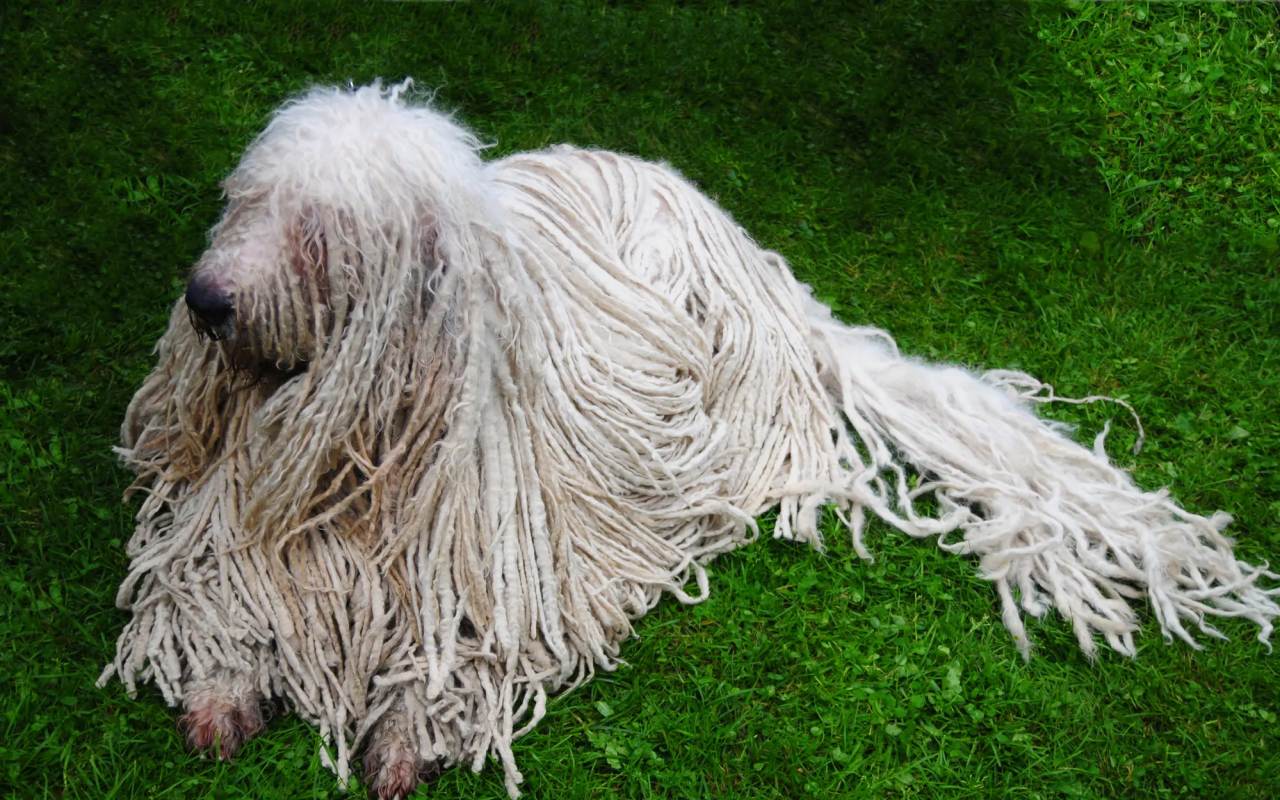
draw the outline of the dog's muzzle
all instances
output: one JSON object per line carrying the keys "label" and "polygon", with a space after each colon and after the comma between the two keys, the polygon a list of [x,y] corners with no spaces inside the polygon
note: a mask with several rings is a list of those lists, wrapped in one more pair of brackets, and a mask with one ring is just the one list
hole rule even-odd
{"label": "dog's muzzle", "polygon": [[228,294],[199,278],[193,278],[189,284],[185,294],[185,300],[192,318],[192,323],[201,334],[206,335],[215,340],[222,338],[234,311],[232,299]]}

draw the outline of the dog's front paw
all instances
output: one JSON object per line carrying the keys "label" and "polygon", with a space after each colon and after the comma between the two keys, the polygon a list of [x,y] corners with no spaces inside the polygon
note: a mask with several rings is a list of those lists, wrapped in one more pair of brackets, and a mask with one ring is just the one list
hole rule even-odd
{"label": "dog's front paw", "polygon": [[198,752],[207,753],[221,760],[229,760],[245,742],[263,729],[262,699],[257,692],[247,688],[240,682],[212,680],[189,692],[185,703],[186,713],[179,718],[179,726],[183,731],[190,747]]}
{"label": "dog's front paw", "polygon": [[403,800],[409,797],[419,785],[434,780],[440,774],[440,764],[434,761],[425,761],[419,757],[407,738],[397,726],[398,720],[386,720],[380,726],[379,733],[367,747],[364,758],[364,779],[371,795],[379,800]]}

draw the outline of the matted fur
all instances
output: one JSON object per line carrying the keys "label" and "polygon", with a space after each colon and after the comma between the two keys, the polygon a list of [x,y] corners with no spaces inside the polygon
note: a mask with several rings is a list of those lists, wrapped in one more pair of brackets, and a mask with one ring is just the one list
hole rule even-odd
{"label": "matted fur", "polygon": [[[521,781],[510,745],[542,717],[547,697],[617,665],[620,644],[664,593],[690,603],[707,594],[706,561],[753,538],[755,514],[777,507],[776,536],[821,546],[816,512],[832,503],[850,527],[859,555],[866,510],[912,536],[937,536],[945,550],[974,554],[999,593],[1005,622],[1024,654],[1030,649],[1020,616],[1058,609],[1091,655],[1096,635],[1130,656],[1138,620],[1129,601],[1146,597],[1163,632],[1195,645],[1186,624],[1217,636],[1207,617],[1238,616],[1255,622],[1265,643],[1280,608],[1257,578],[1273,574],[1238,561],[1222,531],[1229,518],[1186,513],[1162,492],[1143,492],[1097,448],[1086,449],[1030,410],[1046,388],[1021,373],[976,374],[901,356],[886,333],[836,322],[787,268],[671,168],[611,153],[562,147],[484,163],[475,137],[429,105],[377,84],[354,90],[316,89],[282,107],[225,183],[228,207],[195,271],[230,291],[237,314],[216,342],[200,336],[180,302],[157,348],[158,364],[129,405],[119,450],[144,495],[117,604],[133,613],[103,679],[154,683],[173,704],[212,680],[244,681],[308,719],[336,747],[335,768],[345,781],[354,749],[379,735],[443,765],[500,759],[512,795]],[[922,496],[936,501],[936,517],[916,511]]]}

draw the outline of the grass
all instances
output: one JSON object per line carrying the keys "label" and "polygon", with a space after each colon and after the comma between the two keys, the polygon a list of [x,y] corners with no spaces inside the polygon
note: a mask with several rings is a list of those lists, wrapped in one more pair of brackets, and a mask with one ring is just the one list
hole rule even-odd
{"label": "grass", "polygon": [[[1192,510],[1232,509],[1244,558],[1280,555],[1280,154],[1280,54],[1274,5],[856,3],[841,11],[775,2],[708,9],[636,3],[485,7],[480,4],[393,3],[345,8],[207,4],[5,4],[0,21],[0,549],[0,795],[19,797],[341,797],[317,759],[315,735],[295,719],[281,718],[230,767],[187,755],[159,696],[92,686],[124,618],[112,605],[132,513],[117,500],[128,479],[109,452],[126,401],[151,364],[149,350],[220,206],[216,184],[277,101],[312,82],[414,75],[505,152],[568,140],[668,160],[720,200],[763,244],[781,251],[843,318],[887,326],[909,351],[980,365],[1024,367],[1072,395],[1106,391],[1127,397],[1144,415],[1150,438],[1141,456],[1121,455],[1146,486],[1167,485]],[[666,602],[639,624],[625,667],[560,700],[517,751],[532,797],[1274,797],[1280,793],[1280,664],[1240,624],[1202,653],[1144,634],[1136,662],[1109,655],[1087,664],[1059,618],[1033,625],[1037,656],[1024,665],[998,620],[994,595],[968,562],[878,528],[870,538],[878,560],[863,565],[837,534],[826,557],[770,541],[715,562],[712,599],[693,609]],[[429,790],[432,797],[503,797],[498,771],[451,771]],[[1094,431],[1112,411],[1072,408],[1053,412]],[[1133,440],[1128,428],[1112,436],[1116,454]]]}

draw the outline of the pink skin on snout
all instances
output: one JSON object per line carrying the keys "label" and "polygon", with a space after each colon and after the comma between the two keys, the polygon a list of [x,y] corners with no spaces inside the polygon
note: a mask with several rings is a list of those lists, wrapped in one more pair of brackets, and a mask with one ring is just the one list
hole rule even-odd
{"label": "pink skin on snout", "polygon": [[198,280],[210,289],[220,291],[234,297],[242,291],[250,289],[256,281],[265,283],[272,271],[280,269],[283,264],[283,234],[267,221],[254,226],[248,231],[235,231],[235,238],[228,241],[218,241],[203,255],[192,274],[192,281]]}

